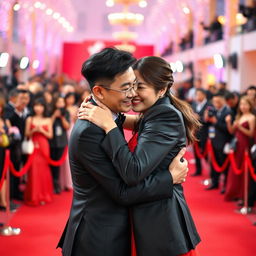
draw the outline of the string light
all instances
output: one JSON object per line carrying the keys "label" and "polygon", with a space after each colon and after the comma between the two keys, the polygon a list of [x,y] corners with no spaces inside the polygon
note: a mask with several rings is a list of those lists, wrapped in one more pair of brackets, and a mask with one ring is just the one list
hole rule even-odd
{"label": "string light", "polygon": [[107,0],[106,2],[106,6],[109,7],[113,7],[114,5],[114,1],[112,0]]}
{"label": "string light", "polygon": [[20,61],[20,69],[26,69],[28,67],[29,63],[29,58],[27,57],[22,57]]}
{"label": "string light", "polygon": [[1,53],[0,56],[0,68],[3,68],[7,66],[8,60],[9,58],[9,54],[5,52],[3,53]]}
{"label": "string light", "polygon": [[140,1],[139,4],[140,7],[143,8],[147,7],[147,2],[143,0],[144,1]]}
{"label": "string light", "polygon": [[16,11],[20,10],[21,7],[19,3],[15,3],[14,7],[13,5],[13,10]]}
{"label": "string light", "polygon": [[32,64],[32,68],[35,69],[37,69],[38,68],[40,64],[39,60],[34,60]]}

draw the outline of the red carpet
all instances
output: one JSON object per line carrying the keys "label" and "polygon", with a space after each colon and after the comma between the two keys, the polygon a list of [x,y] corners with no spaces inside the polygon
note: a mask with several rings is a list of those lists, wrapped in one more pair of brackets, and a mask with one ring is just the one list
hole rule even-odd
{"label": "red carpet", "polygon": [[[247,217],[239,214],[235,213],[235,204],[224,202],[222,196],[218,191],[204,191],[204,187],[201,183],[204,177],[194,177],[188,178],[185,186],[185,194],[195,221],[202,239],[201,243],[198,247],[201,256],[252,256],[256,255],[256,245],[255,241],[256,233],[256,226],[253,226]],[[32,207],[22,206],[14,215],[10,223],[14,227],[20,227],[22,230],[22,234],[18,236],[6,237],[0,236],[0,256],[60,256],[60,250],[56,250],[55,248],[67,218],[71,202],[71,192],[63,192],[62,194],[54,197],[54,203],[38,207]],[[193,173],[193,166],[190,166],[190,172]],[[116,256],[122,255],[112,255]]]}

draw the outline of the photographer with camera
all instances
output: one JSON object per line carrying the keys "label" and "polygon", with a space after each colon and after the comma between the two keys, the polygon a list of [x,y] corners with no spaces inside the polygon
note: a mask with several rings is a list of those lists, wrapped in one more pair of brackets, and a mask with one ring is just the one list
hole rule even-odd
{"label": "photographer with camera", "polygon": [[[70,118],[69,113],[66,109],[65,105],[65,101],[63,97],[59,96],[55,99],[54,104],[52,117],[53,129],[53,137],[50,141],[50,145],[51,159],[54,160],[59,160],[63,154],[64,150],[68,143],[67,134],[67,130],[69,129],[70,125]],[[54,192],[59,195],[61,191],[59,182],[60,170],[60,166],[51,166],[52,178],[53,176]]]}
{"label": "photographer with camera", "polygon": [[[205,112],[205,121],[209,123],[209,131],[208,135],[211,140],[212,145],[214,154],[218,165],[222,166],[226,159],[227,155],[223,151],[225,144],[230,141],[231,135],[227,129],[227,125],[225,121],[226,116],[231,114],[230,108],[226,105],[225,98],[224,94],[218,93],[213,96],[212,101],[213,107],[209,106]],[[212,182],[210,186],[205,189],[209,190],[216,189],[219,187],[219,181],[220,173],[216,171],[211,162],[211,174],[210,172]],[[224,186],[222,189],[221,193],[225,193],[225,186],[227,174],[227,170],[224,171],[225,178],[224,182]]]}

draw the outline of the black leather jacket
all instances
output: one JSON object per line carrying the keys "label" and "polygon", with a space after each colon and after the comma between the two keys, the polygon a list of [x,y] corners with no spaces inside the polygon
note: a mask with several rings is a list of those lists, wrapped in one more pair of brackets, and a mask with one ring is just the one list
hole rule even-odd
{"label": "black leather jacket", "polygon": [[[117,171],[127,185],[136,185],[150,174],[159,173],[167,170],[170,163],[180,150],[180,149],[186,145],[186,134],[182,114],[170,102],[170,98],[166,97],[160,99],[149,109],[144,114],[139,126],[138,137],[138,143],[134,153],[130,152],[126,142],[118,129],[116,128],[110,131],[106,136],[102,144],[102,147],[112,160]],[[183,189],[181,185],[174,185],[173,194],[168,199],[164,199],[153,202],[139,204],[132,206],[132,215],[134,226],[136,248],[138,256],[174,256],[186,253],[195,247],[201,241],[198,234],[183,194]]]}

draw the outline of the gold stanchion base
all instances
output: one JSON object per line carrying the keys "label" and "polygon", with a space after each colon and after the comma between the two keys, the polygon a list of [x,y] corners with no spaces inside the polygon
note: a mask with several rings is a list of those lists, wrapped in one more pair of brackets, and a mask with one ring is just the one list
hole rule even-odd
{"label": "gold stanchion base", "polygon": [[21,229],[19,228],[13,228],[9,226],[7,226],[0,229],[0,235],[6,236],[19,235],[21,233]]}

